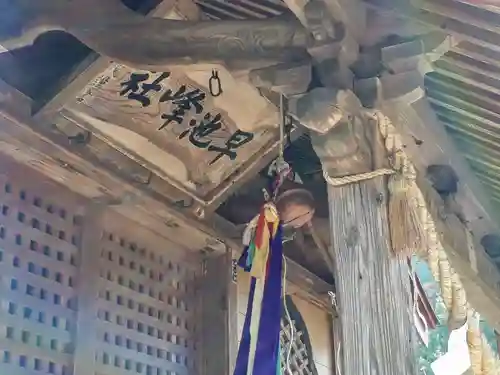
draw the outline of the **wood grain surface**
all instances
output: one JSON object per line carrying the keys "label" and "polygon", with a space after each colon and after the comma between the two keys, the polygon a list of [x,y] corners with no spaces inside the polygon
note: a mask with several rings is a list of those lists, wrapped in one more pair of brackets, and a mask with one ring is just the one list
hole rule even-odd
{"label": "wood grain surface", "polygon": [[[205,195],[221,183],[253,155],[259,152],[276,137],[276,108],[265,100],[250,85],[235,81],[225,69],[219,66],[217,70],[223,89],[223,94],[215,98],[211,96],[207,86],[215,65],[208,65],[189,72],[179,68],[169,69],[162,73],[132,70],[122,65],[113,65],[106,72],[95,79],[83,90],[74,102],[67,105],[66,115],[97,136],[166,180],[174,180],[199,195]],[[237,131],[241,134],[242,146],[232,149],[237,155],[232,161],[230,156],[217,152],[214,147],[225,148],[226,144]],[[199,98],[198,106],[181,101],[166,101],[166,97],[178,97],[188,93],[194,98]],[[146,79],[139,83],[138,90],[128,90],[127,83],[134,74]],[[183,105],[190,107],[181,118],[166,124],[170,116]],[[141,92],[143,84],[155,85],[159,85],[140,98],[130,94]],[[220,123],[211,128],[201,125],[196,131],[192,125],[195,121],[199,125],[219,118]]]}

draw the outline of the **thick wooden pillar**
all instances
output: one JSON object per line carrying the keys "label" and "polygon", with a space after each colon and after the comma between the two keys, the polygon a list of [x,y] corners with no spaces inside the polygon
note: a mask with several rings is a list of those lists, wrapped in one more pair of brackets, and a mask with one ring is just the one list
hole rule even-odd
{"label": "thick wooden pillar", "polygon": [[78,274],[77,294],[78,296],[78,312],[76,324],[75,348],[73,370],[74,375],[91,375],[96,364],[97,303],[100,285],[99,260],[101,256],[101,245],[103,229],[103,210],[105,206],[90,203],[84,208],[80,208],[82,222],[79,245]]}
{"label": "thick wooden pillar", "polygon": [[336,292],[341,326],[340,366],[343,374],[372,375],[416,374],[415,337],[411,312],[411,298],[407,264],[405,259],[396,259],[390,255],[387,219],[387,194],[383,177],[340,187],[329,187],[329,196],[332,238],[332,250],[336,264]]}
{"label": "thick wooden pillar", "polygon": [[[416,374],[416,336],[413,324],[412,304],[407,259],[393,257],[390,247],[390,234],[388,224],[388,196],[386,176],[341,186],[328,185],[331,228],[331,253],[335,262],[336,297],[341,328],[339,345],[336,349],[337,365],[343,375],[401,375]],[[313,145],[328,175],[333,178],[363,173],[387,166],[387,159],[377,125],[366,113],[352,93],[340,91],[336,103],[342,116],[334,123],[319,119],[309,124],[312,130],[316,126],[328,125],[332,128],[325,133],[312,133],[311,137]]]}
{"label": "thick wooden pillar", "polygon": [[200,286],[202,307],[200,312],[202,323],[201,339],[202,365],[201,374],[208,375],[214,374],[221,375],[231,375],[234,369],[237,353],[238,342],[237,329],[237,284],[233,279],[232,252],[229,248],[225,254],[207,254],[203,261],[203,275]]}

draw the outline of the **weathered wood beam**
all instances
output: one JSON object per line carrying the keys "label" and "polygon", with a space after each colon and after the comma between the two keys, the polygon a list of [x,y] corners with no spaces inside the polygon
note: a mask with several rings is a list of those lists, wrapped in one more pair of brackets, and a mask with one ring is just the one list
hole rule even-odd
{"label": "weathered wood beam", "polygon": [[233,265],[232,253],[229,249],[225,254],[208,257],[203,260],[204,275],[201,284],[201,317],[200,348],[202,348],[203,362],[201,373],[206,375],[213,374],[230,375],[232,371],[236,357],[234,352],[238,345],[238,332],[237,319],[238,315],[237,304],[238,293],[236,283],[232,281]]}
{"label": "weathered wood beam", "polygon": [[99,267],[96,267],[96,260],[100,258],[102,234],[102,230],[104,223],[102,211],[103,207],[98,205],[90,204],[84,211],[79,213],[82,217],[83,226],[81,230],[79,248],[81,256],[79,260],[78,275],[78,280],[85,281],[77,283],[78,308],[77,320],[75,329],[76,345],[74,364],[74,375],[81,375],[88,374],[88,367],[94,364],[95,356],[95,342],[92,335],[88,335],[89,329],[96,329],[96,321],[95,317],[97,313],[96,300],[99,295],[99,282],[100,278],[99,271]]}
{"label": "weathered wood beam", "polygon": [[498,67],[496,65],[489,65],[485,64],[481,67],[481,63],[477,63],[473,60],[458,56],[455,54],[451,53],[436,63],[435,67],[435,71],[441,74],[451,77],[459,77],[465,81],[463,82],[474,82],[477,87],[497,93],[500,92],[500,77]]}
{"label": "weathered wood beam", "polygon": [[[320,234],[320,232],[316,229],[315,224],[319,222],[319,219],[315,219],[313,218],[306,229],[310,234],[320,256],[323,262],[330,273],[334,276],[335,270],[335,262],[328,248],[330,244],[325,243],[324,238]],[[302,251],[307,251],[303,246]],[[330,239],[331,235],[327,238]]]}
{"label": "weathered wood beam", "polygon": [[[392,255],[388,222],[388,193],[385,178],[380,177],[370,180],[339,187],[328,186],[330,213],[331,242],[330,251],[335,263],[335,277],[339,319],[341,323],[340,358],[339,366],[344,374],[412,374],[416,371],[414,328],[409,306],[411,305],[410,284],[407,261]],[[316,125],[316,133],[311,135],[314,148],[322,162],[324,171],[333,178],[368,172],[386,165],[385,149],[380,139],[376,124],[365,115],[359,102],[352,93],[337,96],[337,102],[329,104],[338,106],[343,114],[335,124],[325,118],[323,124],[318,120],[308,125]],[[327,131],[321,128],[326,122],[331,126]]]}
{"label": "weathered wood beam", "polygon": [[467,41],[462,41],[455,49],[456,52],[469,57],[474,58],[477,60],[485,62],[492,64],[496,64],[500,59],[500,51],[490,49]]}
{"label": "weathered wood beam", "polygon": [[500,29],[497,24],[498,13],[483,7],[485,2],[471,2],[451,0],[439,0],[435,1],[423,0],[419,0],[417,3],[422,15],[423,20],[429,19],[429,21],[450,32],[478,39],[480,45],[493,45],[496,50],[500,36]]}
{"label": "weathered wood beam", "polygon": [[[67,101],[74,99],[78,93],[82,91],[88,83],[110,66],[112,62],[108,57],[102,56],[95,52],[91,52],[89,56],[82,61],[76,66],[68,77],[61,81],[60,86],[56,89],[57,93],[52,98],[40,103],[38,102],[33,104],[32,111],[35,117],[39,118],[43,121],[51,119],[57,111],[61,109]],[[189,0],[164,0],[146,15],[148,16],[164,18],[167,15],[171,15],[168,18],[183,20],[198,20],[200,10]]]}
{"label": "weathered wood beam", "polygon": [[[97,0],[80,0],[68,2],[64,0],[48,0],[34,4],[28,0],[16,0],[13,5],[8,0],[1,0],[0,9],[12,6],[17,11],[17,25],[0,33],[0,44],[9,49],[30,45],[36,37],[47,30],[64,30],[100,54],[120,63],[139,68],[151,70],[171,63],[193,63],[205,61],[272,59],[277,62],[294,60],[304,58],[310,38],[309,34],[295,17],[281,17],[263,20],[209,21],[181,21],[156,18],[147,18],[130,10],[118,0],[111,0],[104,2]],[[12,25],[12,12],[0,13],[0,21]],[[12,29],[18,34],[12,36]]]}
{"label": "weathered wood beam", "polygon": [[66,186],[77,193],[104,205],[112,207],[126,216],[142,222],[155,232],[163,236],[171,236],[179,241],[179,245],[186,248],[193,246],[203,248],[207,246],[217,248],[223,245],[221,241],[216,241],[208,234],[201,230],[195,230],[197,223],[194,219],[185,218],[182,214],[153,199],[147,197],[136,187],[121,180],[62,148],[46,138],[41,136],[25,125],[28,119],[21,120],[1,111],[0,120],[2,124],[1,135],[1,153],[29,167]]}
{"label": "weathered wood beam", "polygon": [[469,84],[457,77],[453,78],[439,72],[437,74],[433,74],[426,77],[426,90],[429,97],[438,96],[443,99],[448,99],[446,102],[453,100],[460,100],[460,105],[464,104],[470,108],[472,107],[477,111],[490,111],[493,113],[500,113],[500,104],[495,98],[495,92]]}
{"label": "weathered wood beam", "polygon": [[391,254],[387,221],[387,197],[386,186],[383,176],[373,180],[340,187],[329,187],[329,200],[331,216],[331,230],[334,235],[331,250],[336,261],[336,293],[341,325],[341,365],[345,374],[416,374],[414,329],[409,311],[411,303],[407,265],[405,260],[393,258]]}
{"label": "weathered wood beam", "polygon": [[432,70],[433,68],[432,64],[439,59],[443,57],[453,46],[457,44],[457,41],[447,34],[439,31],[433,31],[422,34],[410,41],[398,43],[386,46],[381,49],[381,61],[390,74],[395,74],[407,71],[417,70],[423,75]]}

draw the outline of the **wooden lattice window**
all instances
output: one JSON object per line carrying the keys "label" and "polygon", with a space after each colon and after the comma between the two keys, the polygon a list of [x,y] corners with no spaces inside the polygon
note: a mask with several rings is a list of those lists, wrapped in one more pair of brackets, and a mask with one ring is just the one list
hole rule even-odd
{"label": "wooden lattice window", "polygon": [[200,286],[202,275],[201,254],[189,251],[110,210],[100,212],[95,221],[86,216],[89,201],[26,171],[10,167],[5,174],[1,168],[6,165],[0,164],[0,374],[30,375],[35,374],[70,375],[83,373],[105,375],[137,374],[142,375],[201,375],[202,351],[199,347],[201,330]]}
{"label": "wooden lattice window", "polygon": [[172,251],[166,252],[160,245],[156,248],[147,248],[116,233],[105,231],[101,245],[101,259],[99,271],[102,282],[99,291],[99,307],[97,314],[99,328],[96,349],[98,374],[112,374],[131,371],[136,373],[150,375],[184,375],[200,373],[196,353],[197,348],[196,337],[199,330],[197,312],[197,292],[195,283],[199,275],[200,263],[181,261],[180,252]]}
{"label": "wooden lattice window", "polygon": [[80,252],[78,245],[80,239],[81,227],[77,218],[78,199],[68,194],[61,193],[53,186],[49,187],[32,182],[23,184],[23,178],[13,178],[20,171],[14,170],[0,174],[0,374],[31,374],[35,373],[61,375],[71,375],[73,370],[73,360],[75,348],[75,331],[78,314],[78,294],[77,289]]}
{"label": "wooden lattice window", "polygon": [[281,321],[280,344],[280,356],[281,366],[284,371],[287,367],[287,359],[290,346],[291,350],[289,357],[289,363],[290,369],[294,375],[317,375],[316,367],[312,357],[312,350],[306,326],[299,311],[296,307],[291,298],[287,295],[286,300],[286,305],[294,328],[293,337],[286,311],[283,311]]}

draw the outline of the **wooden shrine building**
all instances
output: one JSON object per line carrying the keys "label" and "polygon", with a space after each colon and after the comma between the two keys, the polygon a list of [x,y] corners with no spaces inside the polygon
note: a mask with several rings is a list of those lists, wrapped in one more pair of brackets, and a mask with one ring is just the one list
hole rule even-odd
{"label": "wooden shrine building", "polygon": [[236,268],[245,229],[265,203],[265,194],[283,160],[292,168],[275,199],[284,227],[286,317],[282,316],[280,341],[284,375],[378,375],[417,374],[416,347],[439,322],[409,259],[414,254],[429,265],[447,309],[450,332],[467,324],[468,374],[500,374],[498,354],[479,330],[480,318],[500,333],[500,6],[489,0],[0,0],[0,375],[54,374],[59,375],[232,375],[247,305],[249,276]]}

